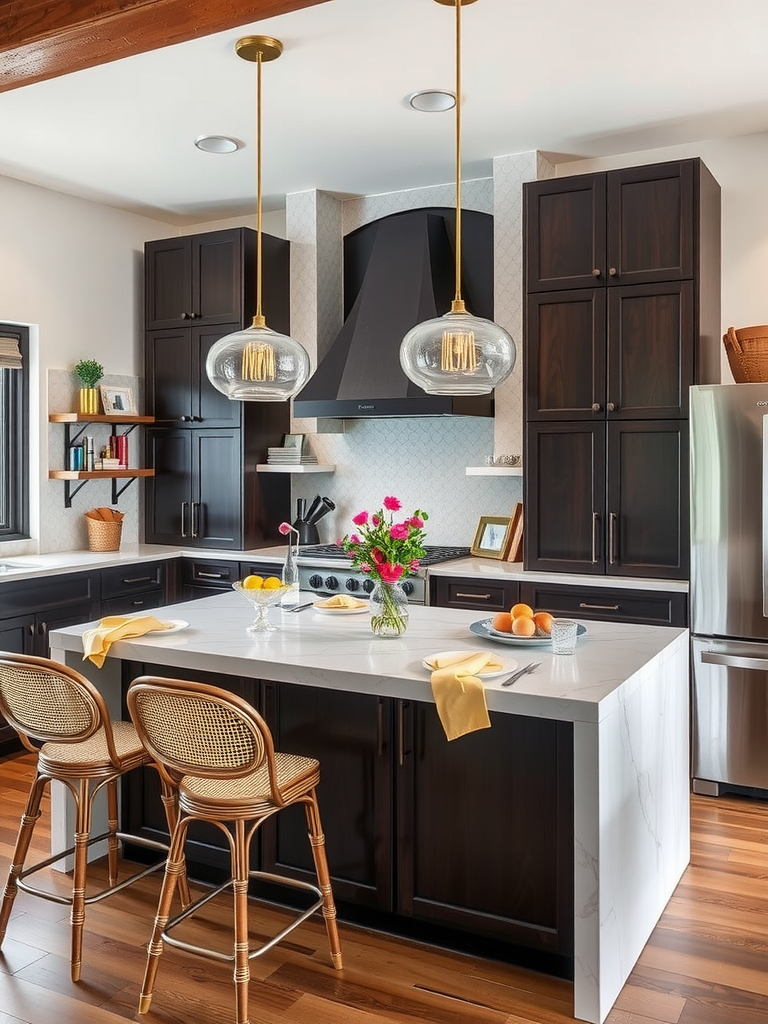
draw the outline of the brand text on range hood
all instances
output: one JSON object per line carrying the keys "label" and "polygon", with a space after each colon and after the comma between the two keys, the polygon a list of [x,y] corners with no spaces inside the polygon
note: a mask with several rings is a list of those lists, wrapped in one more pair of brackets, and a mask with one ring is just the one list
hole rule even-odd
{"label": "brand text on range hood", "polygon": [[[399,351],[402,338],[416,324],[445,314],[450,308],[455,288],[454,250],[455,212],[447,208],[430,208],[391,215],[362,228],[344,239],[346,321],[307,385],[294,400],[295,417],[368,417],[446,415],[493,415],[493,396],[430,396],[407,379],[400,366]],[[478,316],[493,318],[493,218],[487,214],[464,210],[462,214],[462,272],[463,292],[468,310]]]}

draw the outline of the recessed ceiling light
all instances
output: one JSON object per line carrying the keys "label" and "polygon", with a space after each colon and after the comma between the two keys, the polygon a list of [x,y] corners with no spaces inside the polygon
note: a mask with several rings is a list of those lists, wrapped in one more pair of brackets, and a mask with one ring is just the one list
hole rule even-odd
{"label": "recessed ceiling light", "polygon": [[456,101],[454,93],[446,90],[429,89],[415,92],[408,97],[408,103],[414,109],[421,112],[440,112],[449,110],[455,107]]}
{"label": "recessed ceiling light", "polygon": [[221,154],[225,154],[235,152],[241,147],[241,143],[233,138],[215,135],[200,135],[195,140],[195,146],[203,152]]}

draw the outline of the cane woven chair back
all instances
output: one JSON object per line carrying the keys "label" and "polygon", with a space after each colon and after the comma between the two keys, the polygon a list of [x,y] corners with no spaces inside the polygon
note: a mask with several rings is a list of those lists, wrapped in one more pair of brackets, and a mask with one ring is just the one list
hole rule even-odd
{"label": "cane woven chair back", "polygon": [[271,788],[270,798],[279,806],[283,803],[279,790],[272,736],[267,724],[255,709],[240,697],[204,683],[145,676],[133,681],[127,695],[128,710],[144,746],[175,783],[185,776],[209,779],[233,779],[245,777],[266,766]]}
{"label": "cane woven chair back", "polygon": [[0,652],[0,712],[16,731],[27,748],[35,752],[45,742],[78,743],[90,738],[101,729],[105,729],[107,746],[113,763],[118,763],[109,716],[102,697],[90,681],[72,669],[44,658]]}

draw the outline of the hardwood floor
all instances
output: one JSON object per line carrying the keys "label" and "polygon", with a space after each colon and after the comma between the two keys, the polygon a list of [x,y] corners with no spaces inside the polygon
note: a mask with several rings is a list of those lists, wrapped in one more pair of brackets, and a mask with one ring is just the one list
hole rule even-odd
{"label": "hardwood floor", "polygon": [[[714,799],[694,796],[692,800],[692,862],[607,1020],[609,1024],[766,1024],[768,1020],[768,804],[734,797]],[[572,1019],[572,985],[506,965],[440,951],[343,925],[341,929],[345,968],[340,974],[331,969],[323,923],[315,918],[298,929],[288,941],[252,963],[251,1012],[253,1024],[475,1024],[563,1024]],[[154,1024],[221,1024],[234,1020],[231,968],[165,949],[150,1013],[139,1019],[136,1009],[159,880],[154,877],[87,909],[82,982],[76,985],[69,980],[68,908],[19,894],[0,956],[0,1024],[116,1024],[127,1019]],[[3,882],[31,772],[31,759],[27,756],[0,761],[0,886]],[[229,903],[211,906],[204,912],[212,926],[229,921]],[[34,842],[39,853],[48,847],[47,807]],[[282,915],[269,909],[263,916],[265,932]]]}

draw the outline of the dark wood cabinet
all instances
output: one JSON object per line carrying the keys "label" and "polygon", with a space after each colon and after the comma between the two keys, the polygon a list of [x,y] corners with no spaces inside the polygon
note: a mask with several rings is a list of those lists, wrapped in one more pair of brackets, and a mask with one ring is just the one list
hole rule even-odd
{"label": "dark wood cabinet", "polygon": [[525,186],[524,211],[527,238],[525,268],[527,291],[636,284],[693,278],[695,265],[695,237],[700,168],[699,161],[687,160],[533,182]]}
{"label": "dark wood cabinet", "polygon": [[573,947],[573,757],[571,724],[504,714],[491,714],[492,728],[464,736],[459,742],[447,743],[433,704],[398,702],[397,712],[404,720],[396,725],[401,747],[396,751],[397,777],[398,910],[401,914],[508,943],[560,955],[571,955]]}
{"label": "dark wood cabinet", "polygon": [[145,535],[149,543],[192,543],[199,546],[239,549],[242,545],[242,527],[245,501],[240,430],[202,430],[160,429],[147,431],[148,454],[155,468],[155,476],[147,482],[147,499],[149,514]]}
{"label": "dark wood cabinet", "polygon": [[[256,233],[246,227],[151,242],[145,246],[146,316],[145,362],[148,409],[155,418],[155,428],[146,435],[145,462],[155,474],[145,492],[145,538],[148,542],[234,549],[253,548],[279,539],[278,524],[290,517],[290,477],[274,474],[257,476],[256,465],[267,461],[267,447],[280,445],[290,428],[290,403],[232,402],[210,384],[205,371],[206,357],[216,340],[249,324],[255,311]],[[264,312],[269,327],[287,333],[290,325],[289,242],[270,236],[262,236],[262,273]]]}
{"label": "dark wood cabinet", "polygon": [[528,570],[666,578],[686,578],[689,563],[688,498],[688,437],[686,420],[639,421],[592,424],[583,421],[528,424],[528,438],[525,563]]}
{"label": "dark wood cabinet", "polygon": [[719,381],[720,189],[700,159],[529,183],[524,188],[526,302],[525,307],[525,513],[524,564],[526,569],[683,579],[688,574],[688,394],[691,384]]}
{"label": "dark wood cabinet", "polygon": [[557,292],[531,293],[527,298],[527,358],[525,368],[526,407],[528,420],[559,420],[652,419],[688,416],[688,389],[695,379],[694,322],[694,288],[691,280],[664,284]]}
{"label": "dark wood cabinet", "polygon": [[139,612],[156,608],[168,603],[174,567],[166,561],[138,563],[134,565],[110,567],[101,571],[101,615],[116,615]]}
{"label": "dark wood cabinet", "polygon": [[490,580],[461,577],[429,576],[430,591],[429,604],[433,606],[473,609],[490,613],[511,608],[519,599],[520,585],[514,580]]}
{"label": "dark wood cabinet", "polygon": [[639,590],[581,586],[574,583],[568,586],[539,582],[526,582],[521,585],[521,599],[533,608],[546,610],[555,616],[591,620],[640,623],[688,627],[688,602],[686,593],[651,590]]}
{"label": "dark wood cabinet", "polygon": [[191,321],[201,324],[240,322],[254,311],[255,285],[246,280],[246,270],[255,263],[255,232],[240,229],[210,232],[148,242],[145,247],[146,273],[146,325],[148,329],[172,327]]}

